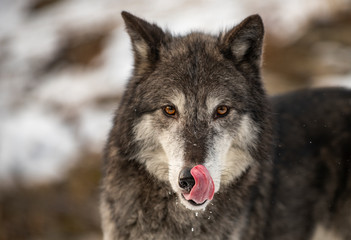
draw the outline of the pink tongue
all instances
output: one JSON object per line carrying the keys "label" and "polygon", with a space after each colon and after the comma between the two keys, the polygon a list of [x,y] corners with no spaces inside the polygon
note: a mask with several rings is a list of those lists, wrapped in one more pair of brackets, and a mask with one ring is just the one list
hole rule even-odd
{"label": "pink tongue", "polygon": [[193,177],[194,177],[195,183],[195,184],[190,192],[191,193],[184,193],[183,195],[186,200],[192,200],[198,204],[202,203],[206,200],[211,200],[213,197],[215,188],[214,187],[214,182],[205,166],[201,165],[196,165],[198,166],[193,167],[190,172]]}

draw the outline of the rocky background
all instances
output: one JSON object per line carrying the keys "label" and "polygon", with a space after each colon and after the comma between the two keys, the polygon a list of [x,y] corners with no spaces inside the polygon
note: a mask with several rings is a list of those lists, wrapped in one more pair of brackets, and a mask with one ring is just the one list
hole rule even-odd
{"label": "rocky background", "polygon": [[195,29],[213,33],[231,27],[250,14],[259,13],[263,18],[266,28],[266,42],[264,54],[263,75],[268,93],[272,95],[307,87],[336,86],[351,87],[351,0],[295,0],[289,1],[269,0],[265,1],[255,0],[240,1],[226,0],[220,1],[204,0],[180,1],[104,0],[0,0],[0,240],[82,239],[89,240],[101,239],[100,221],[98,211],[98,199],[102,148],[111,124],[111,119],[131,70],[132,62],[129,39],[124,29],[120,13],[124,9],[178,33],[185,33]]}

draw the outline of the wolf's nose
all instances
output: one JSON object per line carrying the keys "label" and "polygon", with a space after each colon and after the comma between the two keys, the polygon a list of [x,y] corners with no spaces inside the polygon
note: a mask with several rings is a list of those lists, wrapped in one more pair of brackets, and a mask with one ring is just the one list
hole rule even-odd
{"label": "wolf's nose", "polygon": [[195,184],[195,180],[191,174],[190,171],[192,170],[189,168],[185,168],[180,172],[179,177],[179,184],[180,188],[184,189],[185,191],[190,192],[192,188]]}

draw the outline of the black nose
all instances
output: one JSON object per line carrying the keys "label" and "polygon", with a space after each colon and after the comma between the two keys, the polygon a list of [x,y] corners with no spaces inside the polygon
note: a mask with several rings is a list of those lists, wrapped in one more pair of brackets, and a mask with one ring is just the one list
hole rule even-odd
{"label": "black nose", "polygon": [[189,168],[185,168],[180,172],[179,177],[179,184],[180,188],[184,189],[185,191],[190,192],[192,188],[195,184],[195,180],[191,174],[190,171],[191,169]]}

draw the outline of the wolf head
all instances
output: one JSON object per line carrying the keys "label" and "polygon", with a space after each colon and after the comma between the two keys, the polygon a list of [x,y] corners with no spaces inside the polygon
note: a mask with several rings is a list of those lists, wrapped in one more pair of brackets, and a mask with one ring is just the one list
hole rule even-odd
{"label": "wolf head", "polygon": [[128,84],[115,118],[109,145],[118,148],[118,155],[127,161],[136,161],[142,164],[150,174],[159,180],[170,184],[184,206],[193,210],[205,209],[215,193],[236,181],[264,159],[262,143],[267,121],[266,100],[260,77],[261,54],[264,31],[261,18],[257,15],[250,16],[231,29],[217,36],[196,32],[183,36],[173,36],[156,25],[147,22],[124,11],[122,15],[131,39],[134,56],[134,72]]}

